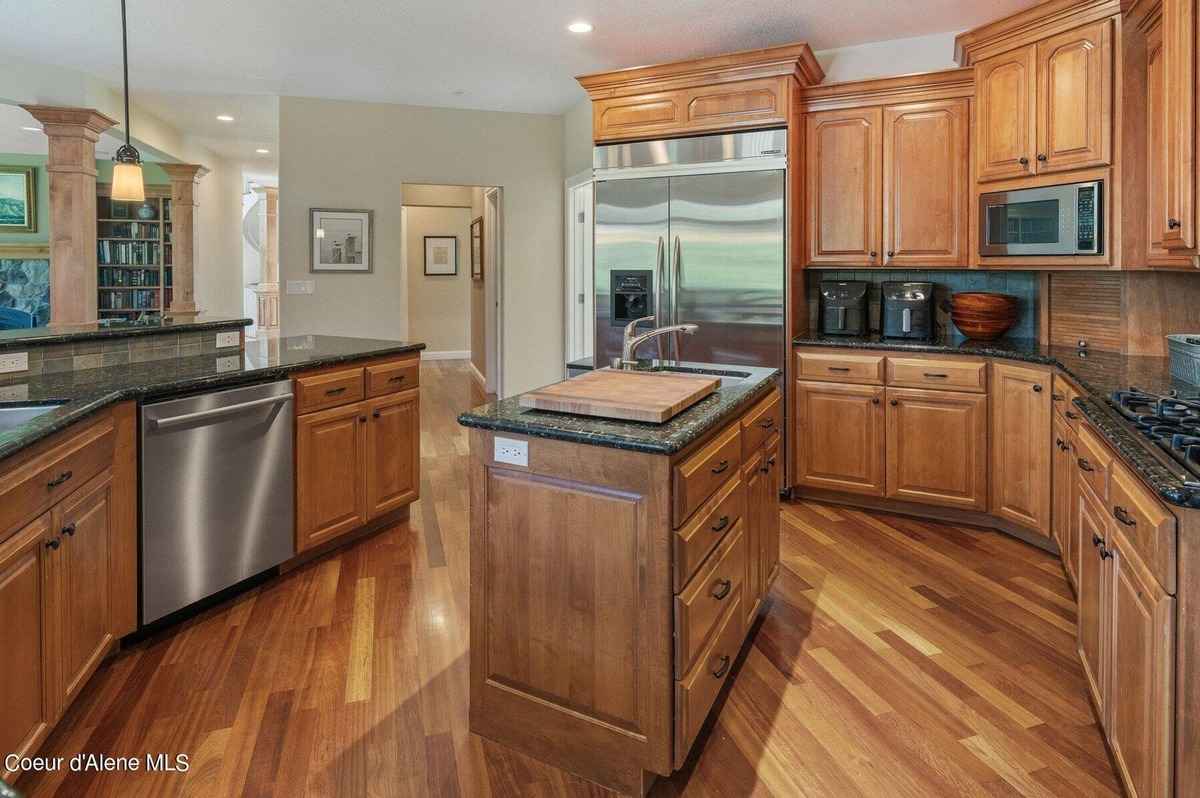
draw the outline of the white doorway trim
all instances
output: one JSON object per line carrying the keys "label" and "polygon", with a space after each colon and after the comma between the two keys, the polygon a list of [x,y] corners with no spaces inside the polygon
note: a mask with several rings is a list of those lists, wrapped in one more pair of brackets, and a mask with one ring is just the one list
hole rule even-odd
{"label": "white doorway trim", "polygon": [[[484,200],[484,224],[485,246],[484,278],[485,286],[485,342],[486,392],[496,394],[499,399],[505,397],[502,362],[504,321],[503,317],[504,299],[503,285],[504,265],[504,245],[503,190],[499,187],[485,189]],[[488,262],[486,241],[489,236],[491,241],[491,263]]]}
{"label": "white doorway trim", "polygon": [[564,351],[566,362],[592,356],[594,351],[594,339],[593,240],[594,188],[592,169],[588,169],[570,177],[564,183],[564,334]]}

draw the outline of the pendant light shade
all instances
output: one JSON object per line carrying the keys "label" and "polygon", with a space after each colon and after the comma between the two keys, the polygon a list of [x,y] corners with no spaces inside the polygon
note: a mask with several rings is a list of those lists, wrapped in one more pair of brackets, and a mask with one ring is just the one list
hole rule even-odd
{"label": "pendant light shade", "polygon": [[121,0],[122,37],[123,53],[125,121],[125,144],[118,149],[113,158],[114,164],[112,191],[112,200],[141,202],[145,200],[144,184],[140,153],[130,142],[129,85],[126,10],[125,0]]}

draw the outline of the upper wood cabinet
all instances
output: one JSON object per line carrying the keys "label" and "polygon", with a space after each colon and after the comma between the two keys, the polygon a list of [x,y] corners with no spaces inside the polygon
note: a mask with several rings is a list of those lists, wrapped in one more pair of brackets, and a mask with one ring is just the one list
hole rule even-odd
{"label": "upper wood cabinet", "polygon": [[1197,206],[1196,195],[1198,178],[1196,116],[1197,94],[1197,5],[1195,0],[1162,0],[1162,64],[1164,87],[1161,116],[1164,168],[1162,217],[1157,222],[1161,235],[1156,237],[1167,250],[1194,252],[1197,246]]}
{"label": "upper wood cabinet", "polygon": [[1106,165],[1112,162],[1113,87],[1112,20],[1104,19],[977,62],[976,175],[979,182],[1016,178]]}
{"label": "upper wood cabinet", "polygon": [[1051,373],[1046,369],[994,362],[992,366],[991,507],[992,513],[1046,536],[1050,536],[1051,496]]}
{"label": "upper wood cabinet", "polygon": [[809,239],[808,262],[813,265],[879,265],[882,198],[881,187],[883,114],[880,107],[808,114],[806,125],[807,225]]}
{"label": "upper wood cabinet", "polygon": [[969,262],[969,119],[968,100],[951,99],[885,107],[883,114],[883,146],[882,251],[884,264],[891,266],[962,266]]}

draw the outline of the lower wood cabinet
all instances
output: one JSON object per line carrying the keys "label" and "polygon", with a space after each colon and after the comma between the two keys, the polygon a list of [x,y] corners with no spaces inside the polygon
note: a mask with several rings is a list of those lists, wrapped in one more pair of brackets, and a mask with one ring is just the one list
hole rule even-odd
{"label": "lower wood cabinet", "polygon": [[884,389],[880,386],[798,381],[796,393],[796,425],[797,431],[796,482],[806,486],[880,496],[885,493],[885,471],[883,454],[885,443]]}
{"label": "lower wood cabinet", "polygon": [[1073,520],[1072,494],[1075,467],[1075,446],[1073,432],[1063,419],[1055,412],[1053,421],[1052,480],[1052,500],[1051,523],[1052,536],[1059,547],[1065,572],[1072,587],[1076,587],[1078,548]]}
{"label": "lower wood cabinet", "polygon": [[416,499],[419,487],[419,390],[412,390],[371,400],[368,404],[370,418],[367,424],[366,459],[366,504],[368,517],[377,517],[407,504]]}
{"label": "lower wood cabinet", "polygon": [[977,510],[987,510],[987,395],[959,392],[888,388],[886,415],[886,495],[891,498]]}
{"label": "lower wood cabinet", "polygon": [[1103,560],[1107,555],[1106,540],[1108,532],[1104,506],[1087,487],[1077,481],[1078,489],[1075,494],[1076,524],[1081,545],[1077,578],[1077,646],[1087,685],[1099,717],[1106,718],[1106,688],[1107,666],[1103,656],[1106,635],[1105,620],[1108,603],[1105,599],[1105,566]]}
{"label": "lower wood cabinet", "polygon": [[1051,500],[1051,374],[1048,369],[993,362],[991,386],[991,513],[1046,536],[1050,536]]}
{"label": "lower wood cabinet", "polygon": [[748,624],[755,617],[775,575],[775,569],[779,560],[780,513],[779,503],[780,469],[779,435],[775,437],[747,463],[743,471],[747,494],[747,522],[745,526],[747,541],[746,576],[743,605]]}

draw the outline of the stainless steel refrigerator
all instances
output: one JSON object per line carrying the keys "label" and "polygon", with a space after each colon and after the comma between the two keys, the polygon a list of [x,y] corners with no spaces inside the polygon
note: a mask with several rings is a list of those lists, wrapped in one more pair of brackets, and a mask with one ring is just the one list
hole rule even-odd
{"label": "stainless steel refrigerator", "polygon": [[595,365],[605,366],[621,355],[622,329],[630,319],[653,315],[657,326],[681,323],[698,323],[697,334],[661,338],[641,346],[638,357],[721,364],[783,367],[788,347],[784,321],[785,275],[785,241],[786,131],[782,129],[595,147],[594,154],[595,199],[594,262],[595,284]]}

